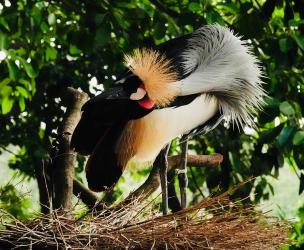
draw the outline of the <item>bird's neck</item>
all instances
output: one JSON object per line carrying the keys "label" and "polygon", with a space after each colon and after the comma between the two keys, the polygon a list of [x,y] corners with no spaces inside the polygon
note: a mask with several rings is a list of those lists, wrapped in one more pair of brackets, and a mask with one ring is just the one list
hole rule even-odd
{"label": "bird's neck", "polygon": [[207,96],[204,94],[199,96],[193,101],[190,104],[174,108],[167,108],[155,110],[141,119],[130,121],[125,128],[119,142],[118,148],[119,160],[124,167],[130,159],[134,157],[134,159],[140,162],[153,162],[161,149],[173,139],[180,135],[184,134],[193,129],[203,124],[215,115],[218,110],[218,103],[216,98]]}

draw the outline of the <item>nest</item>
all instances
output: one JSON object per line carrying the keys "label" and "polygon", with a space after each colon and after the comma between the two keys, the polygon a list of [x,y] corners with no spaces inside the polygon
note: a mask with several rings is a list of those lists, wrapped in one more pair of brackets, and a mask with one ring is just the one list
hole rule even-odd
{"label": "nest", "polygon": [[14,218],[12,223],[5,224],[5,230],[0,231],[0,249],[130,249],[250,249],[277,249],[283,244],[288,243],[287,236],[288,224],[270,217],[261,212],[257,211],[251,206],[245,208],[237,202],[231,202],[228,198],[228,191],[222,195],[204,200],[198,204],[176,213],[164,216],[160,216],[152,202],[145,204],[135,201],[125,207],[106,208],[97,214],[93,212],[76,219],[63,215],[56,211],[47,216],[40,216],[29,222],[22,222]]}

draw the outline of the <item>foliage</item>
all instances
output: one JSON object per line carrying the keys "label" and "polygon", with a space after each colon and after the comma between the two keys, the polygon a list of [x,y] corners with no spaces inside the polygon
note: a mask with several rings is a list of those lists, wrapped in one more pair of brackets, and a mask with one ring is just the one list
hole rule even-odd
{"label": "foliage", "polygon": [[19,193],[13,184],[7,184],[3,186],[0,186],[0,217],[2,221],[5,220],[9,220],[11,219],[7,216],[7,212],[8,213],[16,218],[21,219],[25,219],[29,217],[30,214],[31,200],[24,194]]}
{"label": "foliage", "polygon": [[[77,1],[2,0],[0,7],[0,144],[2,148],[10,144],[17,145],[21,148],[10,162],[10,168],[19,169],[27,176],[34,177],[35,170],[50,149],[55,130],[61,122],[65,109],[60,97],[63,89],[67,86],[79,87],[92,95],[110,85],[123,68],[122,61],[123,54],[139,46],[145,46],[153,43],[158,44],[167,40],[190,32],[207,23],[217,23],[228,26],[252,44],[254,53],[260,58],[265,76],[265,88],[270,96],[265,99],[266,104],[257,121],[257,127],[253,129],[246,129],[244,133],[232,128],[227,129],[222,126],[207,135],[195,137],[190,143],[190,149],[202,154],[216,152],[224,154],[224,161],[222,165],[212,169],[193,169],[193,175],[190,175],[190,190],[196,197],[199,193],[196,187],[206,184],[210,191],[226,190],[232,185],[246,179],[250,176],[270,175],[274,177],[278,176],[280,167],[287,164],[293,167],[301,181],[299,192],[304,190],[304,121],[303,117],[304,89],[304,77],[302,71],[304,67],[304,8],[302,0],[260,0],[250,1],[246,0],[208,1],[203,0],[189,1],[168,0],[162,2],[157,0]],[[264,187],[271,185],[262,177],[255,187],[255,202],[269,197]],[[253,184],[248,184],[234,196],[246,198],[253,189]],[[176,144],[172,151],[178,151],[180,147]],[[76,172],[81,172],[82,163]],[[193,185],[195,179],[198,185]]]}
{"label": "foliage", "polygon": [[288,247],[283,248],[286,249],[294,250],[298,249],[302,249],[304,245],[304,205],[299,208],[297,213],[298,217],[298,221],[294,222],[293,225],[293,229],[290,234],[291,234],[290,237],[293,241],[293,245]]}

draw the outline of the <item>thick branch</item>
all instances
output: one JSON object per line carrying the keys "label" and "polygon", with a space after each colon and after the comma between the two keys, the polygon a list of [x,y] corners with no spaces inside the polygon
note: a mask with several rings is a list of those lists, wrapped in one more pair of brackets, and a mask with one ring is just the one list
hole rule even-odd
{"label": "thick branch", "polygon": [[[187,165],[190,165],[196,167],[211,167],[219,165],[223,160],[223,156],[221,154],[215,153],[217,154],[207,155],[187,155]],[[180,161],[180,155],[177,155],[169,157],[169,167],[176,166]]]}
{"label": "thick branch", "polygon": [[[151,171],[150,174],[144,184],[143,184],[136,190],[127,197],[123,203],[126,204],[139,197],[142,201],[149,196],[159,187],[160,183],[158,171],[158,168],[154,167]],[[73,184],[73,194],[78,197],[90,208],[94,207],[98,209],[98,207],[103,207],[102,203],[96,207],[96,204],[99,204],[100,201],[97,195],[82,184],[78,181],[74,179]],[[219,165],[223,161],[223,157],[221,154],[205,155],[191,155],[187,154],[187,164],[191,166],[198,167],[211,167]],[[178,166],[178,164],[180,161],[180,155],[175,155],[168,158],[169,166],[169,170]]]}
{"label": "thick branch", "polygon": [[[146,181],[137,189],[128,196],[122,203],[118,204],[118,206],[123,206],[131,202],[135,199],[139,199],[141,201],[145,199],[153,193],[159,187],[160,183],[158,168],[156,165],[154,165]],[[220,154],[215,154],[211,155],[188,155],[188,159],[187,164],[197,167],[211,167],[219,165],[223,161],[223,156]],[[175,155],[177,156],[172,156],[168,158],[169,164],[168,171],[171,169],[176,167],[180,159],[180,155]]]}
{"label": "thick branch", "polygon": [[[154,165],[146,181],[137,189],[133,192],[121,203],[116,206],[120,206],[119,207],[130,203],[135,199],[143,200],[150,196],[160,185],[160,181],[159,177],[158,168]],[[187,155],[188,160],[187,163],[188,165],[196,167],[211,167],[219,165],[223,161],[223,156],[220,154],[214,154],[212,155]],[[90,209],[100,202],[97,196],[91,191],[85,187],[80,183],[74,179],[74,195],[78,196]],[[169,157],[168,162],[169,163],[168,170],[169,171],[177,166],[180,160],[180,156],[178,155],[173,156]]]}
{"label": "thick branch", "polygon": [[65,100],[67,107],[67,111],[63,123],[62,127],[58,131],[58,135],[59,149],[57,154],[54,158],[53,167],[54,194],[55,194],[53,205],[54,208],[62,208],[65,210],[70,210],[72,207],[73,184],[74,172],[74,168],[76,161],[76,153],[70,149],[70,142],[72,134],[81,116],[81,108],[88,99],[88,95],[86,93],[78,91],[72,88],[68,88],[66,92]]}

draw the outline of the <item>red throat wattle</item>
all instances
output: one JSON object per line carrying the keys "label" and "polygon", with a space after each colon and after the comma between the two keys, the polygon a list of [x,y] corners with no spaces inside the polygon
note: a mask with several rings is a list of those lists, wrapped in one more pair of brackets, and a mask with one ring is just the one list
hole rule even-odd
{"label": "red throat wattle", "polygon": [[[155,103],[150,99],[148,98],[150,97],[145,97],[147,98],[142,99],[144,100],[138,101],[139,105],[146,109],[150,109],[154,107]],[[142,84],[138,87],[144,89],[145,91],[145,87],[144,84]]]}
{"label": "red throat wattle", "polygon": [[155,103],[151,100],[149,98],[145,98],[144,100],[138,102],[140,106],[141,106],[146,109],[150,109],[154,107]]}

